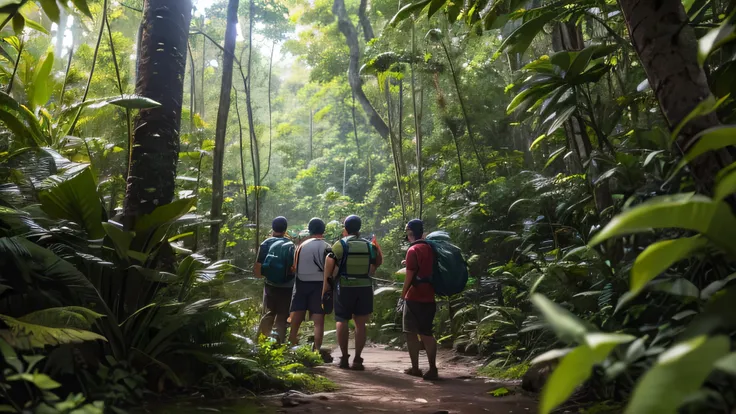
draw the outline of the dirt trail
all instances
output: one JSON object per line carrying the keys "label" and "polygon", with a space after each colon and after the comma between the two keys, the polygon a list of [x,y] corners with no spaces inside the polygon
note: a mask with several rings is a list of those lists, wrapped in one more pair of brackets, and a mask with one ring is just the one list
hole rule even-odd
{"label": "dirt trail", "polygon": [[[411,365],[407,352],[387,350],[381,345],[368,346],[363,354],[366,370],[362,372],[339,369],[336,365],[340,351],[334,351],[335,363],[319,367],[317,371],[337,384],[340,388],[335,392],[304,398],[298,395],[292,397],[286,396],[279,402],[297,406],[281,409],[285,412],[338,413],[374,413],[397,412],[433,413],[536,413],[537,403],[533,398],[521,394],[517,384],[475,377],[475,368],[465,359],[455,356],[450,351],[441,351],[438,360],[441,380],[432,382],[405,375],[402,371]],[[487,392],[506,386],[514,394],[495,398]],[[420,368],[427,370],[426,358],[423,352],[420,356]]]}

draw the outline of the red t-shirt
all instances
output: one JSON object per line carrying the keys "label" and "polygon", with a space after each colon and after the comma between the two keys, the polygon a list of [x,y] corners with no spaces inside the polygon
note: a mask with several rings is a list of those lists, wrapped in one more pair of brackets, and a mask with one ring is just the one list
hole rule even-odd
{"label": "red t-shirt", "polygon": [[[422,243],[411,246],[408,250],[406,256],[406,269],[409,271],[414,271],[414,277],[428,278],[432,275],[434,260],[434,253],[430,245]],[[412,283],[406,294],[406,300],[420,302],[435,302],[435,294],[434,289],[431,283]]]}

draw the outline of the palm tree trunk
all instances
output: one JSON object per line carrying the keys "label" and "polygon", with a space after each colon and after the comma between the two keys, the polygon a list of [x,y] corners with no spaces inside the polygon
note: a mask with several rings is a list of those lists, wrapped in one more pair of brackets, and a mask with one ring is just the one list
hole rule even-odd
{"label": "palm tree trunk", "polygon": [[132,152],[124,206],[124,227],[131,230],[137,217],[151,212],[157,207],[171,202],[174,198],[176,170],[179,154],[179,138],[183,93],[183,85],[186,67],[187,43],[192,7],[191,0],[147,0],[144,5],[143,26],[136,89],[136,93],[161,103],[160,107],[141,110],[135,121]]}
{"label": "palm tree trunk", "polygon": [[221,219],[224,187],[223,174],[223,167],[225,152],[227,125],[230,108],[234,54],[237,34],[237,16],[239,0],[229,0],[227,12],[227,24],[225,32],[225,38],[223,58],[223,69],[215,135],[215,147],[213,163],[212,191],[213,191],[211,211],[210,217],[213,221],[210,227],[210,245],[213,249],[213,255],[217,255],[219,240],[220,223]]}

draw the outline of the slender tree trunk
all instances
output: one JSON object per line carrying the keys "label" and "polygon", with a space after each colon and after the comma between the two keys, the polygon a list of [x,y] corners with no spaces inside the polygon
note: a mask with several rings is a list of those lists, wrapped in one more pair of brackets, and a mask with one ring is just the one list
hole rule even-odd
{"label": "slender tree trunk", "polygon": [[[200,80],[201,86],[201,96],[200,115],[204,121],[205,115],[205,101],[206,99],[204,91],[205,91],[205,82],[206,60],[206,50],[207,38],[203,34],[202,55]],[[204,32],[204,18],[203,16],[202,28]]]}
{"label": "slender tree trunk", "polygon": [[312,162],[313,156],[313,111],[310,107],[309,118],[309,148],[308,161],[307,165]]}
{"label": "slender tree trunk", "polygon": [[161,103],[160,107],[141,110],[135,122],[134,142],[124,204],[124,224],[126,229],[131,229],[137,217],[151,212],[158,206],[170,203],[174,199],[176,170],[179,154],[179,136],[189,27],[191,18],[192,4],[190,0],[147,0],[144,5],[143,26],[136,89],[136,93]]}
{"label": "slender tree trunk", "polygon": [[248,190],[245,169],[245,165],[244,152],[245,150],[243,142],[243,129],[241,117],[239,109],[239,103],[238,99],[237,88],[234,88],[235,96],[235,104],[236,114],[238,122],[239,132],[239,153],[241,173],[243,191],[244,199],[244,216],[250,219],[250,214],[248,198]]}
{"label": "slender tree trunk", "polygon": [[387,76],[385,83],[385,93],[387,104],[387,115],[389,131],[389,135],[388,137],[391,148],[397,190],[402,212],[402,220],[406,222],[406,208],[402,186],[400,162],[398,158],[398,152],[395,145],[394,135],[392,125],[392,114],[391,99],[389,78]]}
{"label": "slender tree trunk", "polygon": [[273,142],[272,133],[273,130],[272,125],[272,102],[271,97],[272,79],[273,57],[275,45],[275,40],[272,46],[270,56],[269,64],[268,81],[268,105],[269,127],[269,143],[268,154],[267,167],[266,171],[261,178],[261,181],[265,180],[268,175],[271,166],[272,150],[272,146]]}
{"label": "slender tree trunk", "polygon": [[227,23],[225,34],[222,77],[215,135],[215,147],[213,160],[212,195],[211,217],[212,223],[210,227],[210,245],[213,249],[212,254],[217,255],[219,243],[219,234],[221,226],[221,219],[224,187],[223,174],[223,166],[225,153],[227,125],[230,108],[234,54],[237,35],[237,16],[239,0],[229,0],[227,12]]}
{"label": "slender tree trunk", "polygon": [[[681,1],[643,0],[619,0],[634,47],[646,72],[650,85],[671,128],[675,127],[703,100],[713,98],[703,69],[697,62],[698,42],[693,27],[688,24],[688,18]],[[699,191],[707,194],[711,192],[718,171],[731,163],[733,158],[727,148],[719,151],[714,151],[697,158],[690,165]],[[697,133],[720,124],[715,112],[695,119],[686,126],[676,141],[682,151],[686,151],[695,144]]]}
{"label": "slender tree trunk", "polygon": [[260,176],[260,163],[259,148],[257,138],[255,131],[254,117],[252,107],[252,100],[251,77],[253,42],[252,43],[254,5],[253,0],[249,1],[249,25],[248,48],[249,53],[247,66],[246,89],[246,105],[251,141],[251,152],[254,174],[254,207],[255,231],[254,245],[257,252],[260,243],[260,189],[261,185]]}
{"label": "slender tree trunk", "polygon": [[421,221],[423,214],[423,206],[424,202],[423,191],[422,149],[421,118],[421,111],[422,103],[420,99],[419,110],[417,110],[416,87],[416,83],[414,65],[414,60],[416,57],[416,46],[415,23],[413,20],[411,32],[412,38],[412,55],[410,60],[412,101],[415,127],[416,151],[416,160],[418,180],[419,202],[418,217]]}
{"label": "slender tree trunk", "polygon": [[344,0],[334,0],[332,11],[337,18],[338,22],[338,28],[345,38],[349,51],[348,82],[356,98],[361,105],[368,118],[369,122],[382,138],[387,138],[389,134],[389,129],[386,123],[377,112],[366,96],[362,88],[362,82],[359,71],[360,59],[360,49],[357,32],[346,11]]}
{"label": "slender tree trunk", "polygon": [[367,15],[368,0],[361,0],[360,2],[358,15],[359,17],[359,21],[362,27],[365,41],[368,42],[372,40],[375,36],[372,27],[371,23]]}

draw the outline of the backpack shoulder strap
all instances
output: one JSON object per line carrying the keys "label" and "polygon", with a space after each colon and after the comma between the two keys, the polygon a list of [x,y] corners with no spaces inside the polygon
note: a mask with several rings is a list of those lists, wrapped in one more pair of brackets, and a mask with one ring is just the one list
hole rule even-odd
{"label": "backpack shoulder strap", "polygon": [[349,250],[348,244],[343,237],[339,241],[342,247],[343,251],[339,266],[339,274],[342,275],[346,275],[346,268],[347,258]]}

